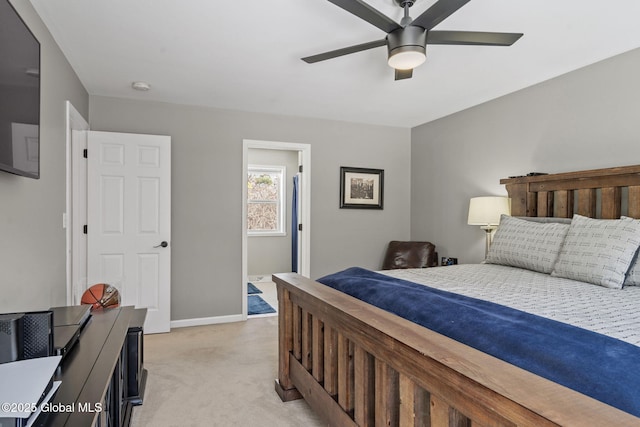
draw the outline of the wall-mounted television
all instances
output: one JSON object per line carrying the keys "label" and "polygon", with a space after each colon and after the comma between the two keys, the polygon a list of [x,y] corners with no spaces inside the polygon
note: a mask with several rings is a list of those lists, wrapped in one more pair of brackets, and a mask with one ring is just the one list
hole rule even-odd
{"label": "wall-mounted television", "polygon": [[0,170],[36,179],[40,178],[40,158],[39,135],[40,113],[40,44],[8,0],[0,0]]}

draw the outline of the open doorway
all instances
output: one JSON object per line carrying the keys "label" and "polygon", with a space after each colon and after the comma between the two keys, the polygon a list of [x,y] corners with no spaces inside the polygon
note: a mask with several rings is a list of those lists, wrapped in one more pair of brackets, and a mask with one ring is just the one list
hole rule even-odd
{"label": "open doorway", "polygon": [[310,145],[265,141],[245,140],[243,147],[243,214],[242,275],[243,319],[248,317],[250,308],[266,303],[264,314],[269,315],[269,306],[277,311],[277,299],[275,287],[271,280],[271,274],[294,271],[309,277],[309,271],[310,179]]}

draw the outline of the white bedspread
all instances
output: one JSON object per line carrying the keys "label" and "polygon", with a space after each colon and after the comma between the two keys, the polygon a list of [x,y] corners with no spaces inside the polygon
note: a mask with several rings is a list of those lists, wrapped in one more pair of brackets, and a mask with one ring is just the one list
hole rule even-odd
{"label": "white bedspread", "polygon": [[631,286],[617,290],[572,280],[553,277],[549,275],[518,268],[489,264],[465,264],[453,266],[417,269],[379,271],[380,273],[479,299],[491,301],[530,313],[563,322],[609,336],[640,346],[640,286]]}

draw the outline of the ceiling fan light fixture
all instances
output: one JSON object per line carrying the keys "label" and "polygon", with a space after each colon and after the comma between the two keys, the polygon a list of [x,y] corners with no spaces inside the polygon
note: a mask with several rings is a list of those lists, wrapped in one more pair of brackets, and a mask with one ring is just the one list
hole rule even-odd
{"label": "ceiling fan light fixture", "polygon": [[521,37],[523,33],[507,33],[468,31],[432,31],[438,25],[471,0],[430,0],[434,3],[413,20],[409,14],[409,10],[417,0],[392,0],[404,11],[402,20],[398,23],[371,6],[364,0],[329,0],[330,2],[385,32],[387,36],[383,39],[346,47],[307,57],[301,59],[309,64],[343,56],[379,47],[386,45],[388,53],[388,65],[394,69],[395,80],[411,79],[414,69],[426,61],[427,32],[429,35],[429,44],[448,45],[503,46],[510,46]]}
{"label": "ceiling fan light fixture", "polygon": [[420,46],[403,46],[389,53],[388,64],[392,68],[400,70],[405,70],[414,69],[426,61],[426,55],[425,48]]}
{"label": "ceiling fan light fixture", "polygon": [[409,26],[389,33],[387,37],[388,59],[388,65],[394,69],[403,70],[407,70],[412,69],[422,64],[426,59],[426,32],[422,27]]}

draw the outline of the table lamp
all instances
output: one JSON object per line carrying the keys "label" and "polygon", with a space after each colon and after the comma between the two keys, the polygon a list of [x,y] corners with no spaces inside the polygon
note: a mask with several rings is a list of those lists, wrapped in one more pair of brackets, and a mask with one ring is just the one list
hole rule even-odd
{"label": "table lamp", "polygon": [[488,253],[492,238],[492,232],[497,228],[502,214],[510,215],[510,199],[506,197],[492,196],[487,196],[483,197],[475,197],[470,199],[468,218],[468,225],[479,225],[486,233],[486,240],[485,259]]}

